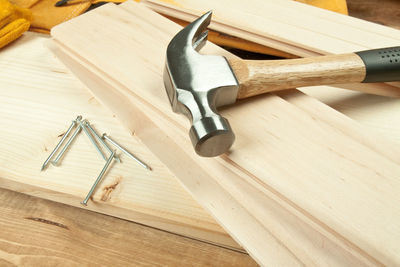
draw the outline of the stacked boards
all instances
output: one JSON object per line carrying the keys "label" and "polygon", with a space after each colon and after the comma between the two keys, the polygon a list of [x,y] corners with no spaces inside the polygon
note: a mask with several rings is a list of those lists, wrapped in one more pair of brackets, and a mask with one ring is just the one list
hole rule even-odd
{"label": "stacked boards", "polygon": [[[192,21],[200,15],[210,10],[214,12],[213,18],[209,28],[228,34],[295,54],[302,57],[326,54],[338,54],[388,46],[398,46],[400,39],[400,34],[398,30],[326,10],[293,1],[270,0],[272,1],[252,0],[251,4],[245,5],[238,0],[211,1],[207,0],[201,3],[194,0],[177,0],[173,1],[153,0],[145,0],[141,2],[159,13],[187,21]],[[229,10],[225,9],[229,5]]]}
{"label": "stacked boards", "polygon": [[[185,118],[172,113],[163,85],[162,76],[166,46],[180,27],[139,4],[127,2],[118,6],[110,4],[97,9],[54,28],[52,34],[54,40],[50,47],[61,60],[85,83],[98,100],[113,111],[126,127],[138,137],[169,169],[192,195],[223,227],[242,246],[262,265],[328,265],[341,266],[399,264],[400,217],[399,200],[397,193],[400,188],[399,148],[384,140],[367,133],[356,123],[314,99],[294,90],[277,95],[268,95],[243,101],[222,111],[222,115],[229,119],[236,132],[237,139],[230,153],[217,158],[200,158],[194,153],[187,135],[189,125]],[[208,42],[204,49],[205,53],[234,56]]]}
{"label": "stacked boards", "polygon": [[[0,104],[0,123],[2,127],[0,134],[0,163],[0,187],[78,207],[83,207],[80,203],[84,198],[104,165],[104,160],[99,155],[88,138],[84,133],[79,134],[63,158],[59,167],[50,166],[44,171],[40,171],[41,166],[66,131],[72,120],[79,114],[88,119],[99,133],[106,132],[115,140],[152,167],[154,171],[148,171],[124,154],[120,154],[122,163],[113,163],[93,196],[86,209],[136,222],[156,228],[227,247],[243,250],[239,246],[197,202],[184,190],[175,177],[132,133],[127,131],[115,117],[114,113],[110,112],[93,97],[82,83],[47,49],[46,44],[49,40],[48,36],[35,33],[25,33],[21,38],[0,52]],[[42,217],[42,218],[62,223],[56,218]]]}
{"label": "stacked boards", "polygon": [[[298,56],[303,57],[354,52],[375,48],[398,46],[400,42],[400,31],[387,27],[315,7],[293,1],[281,0],[264,1],[260,0],[252,0],[250,4],[244,4],[238,0],[213,1],[209,0],[204,1],[186,0],[169,1],[161,0],[146,0],[142,2],[147,6],[160,13],[167,16],[187,21],[192,21],[200,15],[210,10],[214,11],[210,29],[288,53]],[[334,86],[357,90],[373,94],[396,97],[400,97],[399,83],[392,83],[388,84],[363,84],[362,86],[353,84],[339,85]]]}

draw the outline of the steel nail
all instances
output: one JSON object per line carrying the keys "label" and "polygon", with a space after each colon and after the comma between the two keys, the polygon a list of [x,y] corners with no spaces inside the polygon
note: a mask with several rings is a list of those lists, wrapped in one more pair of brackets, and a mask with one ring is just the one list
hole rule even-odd
{"label": "steel nail", "polygon": [[105,155],[103,153],[101,149],[97,143],[94,139],[93,137],[89,132],[86,126],[88,125],[86,120],[84,120],[84,121],[80,123],[85,133],[88,137],[96,149],[106,162],[107,160],[107,159]]}
{"label": "steel nail", "polygon": [[102,138],[106,139],[108,141],[116,147],[125,153],[130,157],[140,164],[140,165],[149,170],[152,170],[150,166],[143,162],[139,159],[124,148],[111,139],[111,138],[104,133],[102,136]]}
{"label": "steel nail", "polygon": [[115,151],[113,151],[110,156],[107,160],[102,170],[92,186],[89,192],[86,197],[81,203],[83,205],[87,206],[87,204],[90,198],[93,194],[97,186],[103,177],[113,159],[115,155]]}
{"label": "steel nail", "polygon": [[[93,128],[88,121],[87,123],[86,121],[86,125],[87,127],[91,132],[103,145],[110,153],[112,153],[112,149],[109,146],[100,136]],[[118,155],[114,155],[115,159],[119,162],[121,162],[120,157],[119,159]]]}
{"label": "steel nail", "polygon": [[65,152],[71,144],[76,137],[78,133],[79,133],[81,129],[81,125],[79,123],[78,126],[72,135],[68,140],[66,144],[60,152],[54,161],[51,161],[52,164],[56,166],[59,164],[59,161],[62,157]]}
{"label": "steel nail", "polygon": [[79,115],[75,120],[73,120],[67,131],[65,133],[61,139],[51,153],[47,159],[46,159],[41,168],[41,171],[43,171],[47,166],[51,159],[63,143],[69,134],[76,124],[76,123],[82,119],[82,116]]}

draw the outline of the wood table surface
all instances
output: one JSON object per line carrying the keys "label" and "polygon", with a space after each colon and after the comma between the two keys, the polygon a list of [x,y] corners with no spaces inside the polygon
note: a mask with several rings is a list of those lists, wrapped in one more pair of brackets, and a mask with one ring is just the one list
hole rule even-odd
{"label": "wood table surface", "polygon": [[[161,266],[254,266],[257,264],[247,254],[232,250],[152,228],[132,222],[74,207],[30,196],[0,188],[0,266],[133,266]],[[400,2],[396,0],[386,0],[382,1],[370,0],[348,0],[349,11],[350,15],[394,27],[400,28]]]}
{"label": "wood table surface", "polygon": [[350,15],[355,17],[364,19],[369,21],[388,26],[400,29],[400,0],[347,0]]}
{"label": "wood table surface", "polygon": [[246,254],[191,239],[120,219],[90,211],[18,193],[4,189],[0,189],[0,266],[124,266],[237,266],[256,266],[255,262]]}

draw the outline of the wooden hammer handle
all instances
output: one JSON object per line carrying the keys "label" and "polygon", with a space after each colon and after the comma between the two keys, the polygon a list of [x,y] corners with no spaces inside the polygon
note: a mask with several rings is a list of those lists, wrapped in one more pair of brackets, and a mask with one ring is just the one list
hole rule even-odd
{"label": "wooden hammer handle", "polygon": [[400,47],[391,47],[346,54],[324,56],[296,59],[259,61],[255,60],[239,60],[235,59],[229,60],[232,68],[240,84],[238,99],[246,98],[264,93],[280,90],[307,86],[367,82],[388,82],[400,80]]}
{"label": "wooden hammer handle", "polygon": [[237,98],[241,99],[269,92],[306,86],[338,84],[360,82],[364,80],[366,73],[365,65],[359,56],[353,53],[348,54],[334,55],[286,60],[270,60],[266,61],[260,60],[230,60],[231,66],[240,84],[239,94]]}

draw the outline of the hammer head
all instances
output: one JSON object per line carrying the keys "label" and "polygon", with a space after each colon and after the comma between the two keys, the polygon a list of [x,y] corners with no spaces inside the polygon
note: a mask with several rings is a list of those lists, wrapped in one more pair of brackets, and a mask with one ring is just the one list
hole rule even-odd
{"label": "hammer head", "polygon": [[206,29],[210,22],[212,13],[210,11],[199,18],[180,31],[171,41],[168,46],[166,56],[166,63],[164,71],[164,83],[173,111],[179,113],[183,113],[191,120],[192,124],[189,135],[196,152],[199,156],[211,157],[219,155],[225,152],[230,148],[234,141],[235,137],[228,121],[217,113],[217,108],[221,106],[231,104],[236,101],[239,84],[226,58],[222,56],[202,55],[197,52],[205,45],[207,39],[208,33]]}

